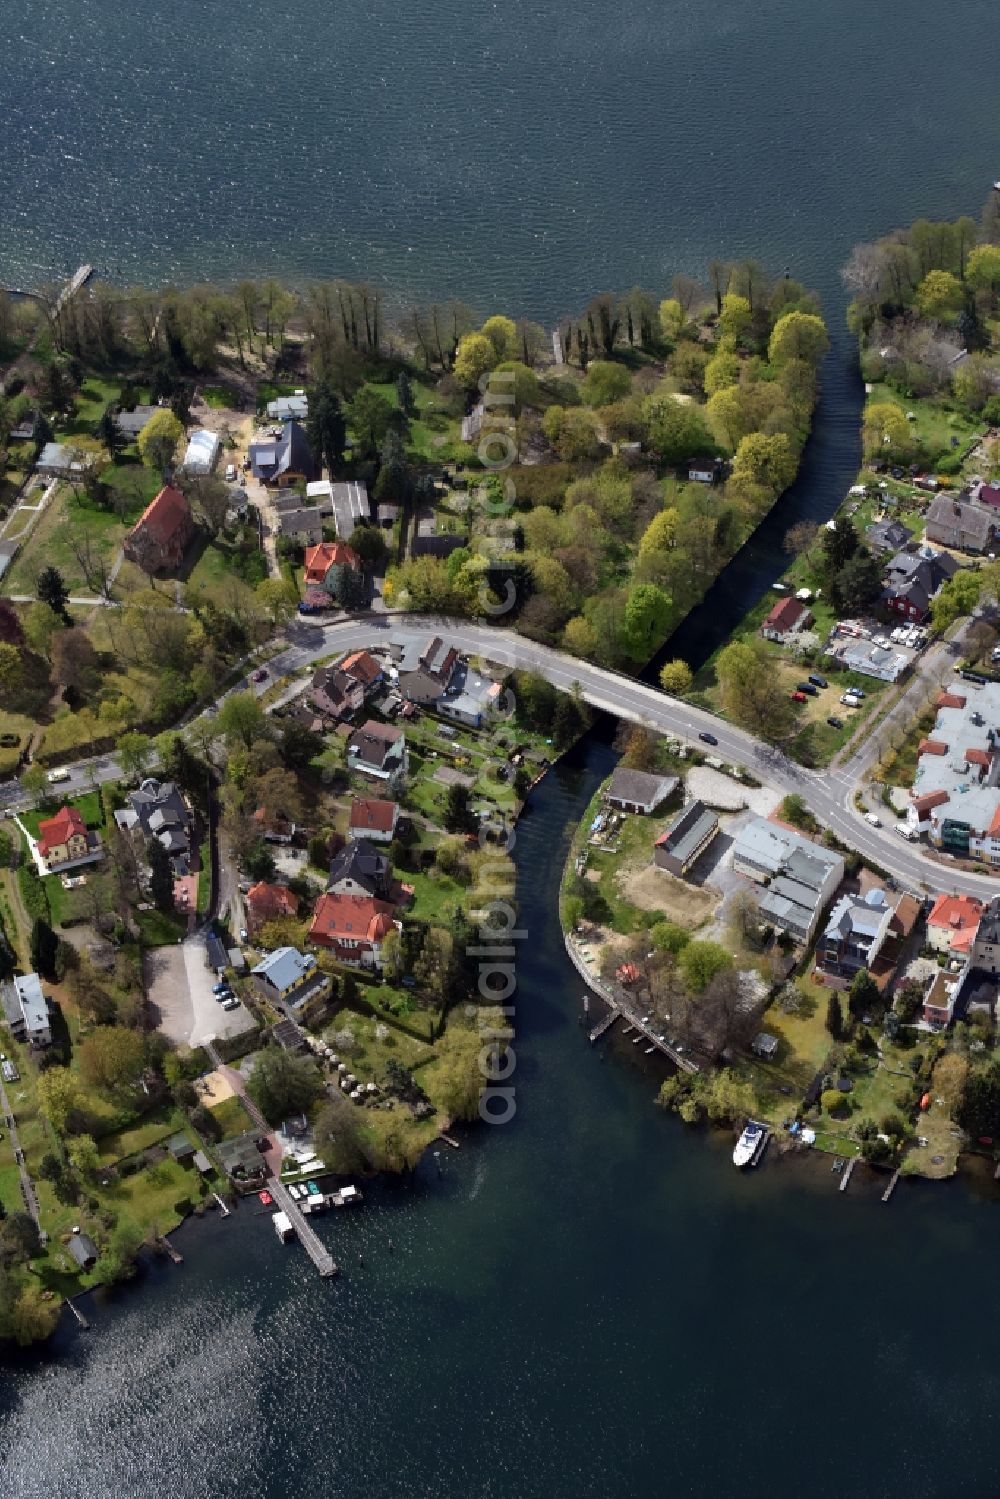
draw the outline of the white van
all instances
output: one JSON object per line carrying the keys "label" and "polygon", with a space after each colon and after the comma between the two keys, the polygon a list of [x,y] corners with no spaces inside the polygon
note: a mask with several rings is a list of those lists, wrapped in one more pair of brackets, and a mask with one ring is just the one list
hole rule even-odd
{"label": "white van", "polygon": [[47,775],[47,781],[51,784],[57,784],[70,780],[70,771],[64,767],[51,770]]}
{"label": "white van", "polygon": [[881,820],[873,813],[870,812],[865,814],[865,820],[872,826],[878,828],[882,826]]}
{"label": "white van", "polygon": [[855,694],[848,691],[843,694],[840,699],[841,704],[853,708],[858,708],[861,704],[861,699]]}
{"label": "white van", "polygon": [[225,479],[229,482],[235,482],[237,477],[237,469],[235,464],[231,463],[227,465],[225,472]]}

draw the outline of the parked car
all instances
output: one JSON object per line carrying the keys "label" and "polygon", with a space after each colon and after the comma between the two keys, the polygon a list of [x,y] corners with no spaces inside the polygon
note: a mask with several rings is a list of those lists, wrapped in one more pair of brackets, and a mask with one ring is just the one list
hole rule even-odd
{"label": "parked car", "polygon": [[846,692],[841,696],[839,700],[841,704],[852,708],[856,708],[860,706],[860,698],[854,692]]}
{"label": "parked car", "polygon": [[818,689],[809,681],[796,683],[796,690],[808,696],[814,697],[818,695]]}
{"label": "parked car", "polygon": [[808,678],[809,682],[820,688],[827,688],[829,684],[826,678],[818,674],[810,673]]}
{"label": "parked car", "polygon": [[919,840],[919,834],[905,823],[896,823],[894,830],[898,835],[911,842],[915,842]]}
{"label": "parked car", "polygon": [[876,814],[870,812],[865,814],[865,819],[872,827],[880,828],[882,825],[881,821]]}
{"label": "parked car", "polygon": [[212,986],[212,992],[216,995],[220,995],[229,992],[229,985],[227,981],[220,981]]}
{"label": "parked car", "polygon": [[699,740],[713,746],[718,746],[718,738],[707,731],[704,732],[700,732],[698,736]]}
{"label": "parked car", "polygon": [[70,780],[70,772],[66,767],[61,767],[52,770],[47,773],[47,782],[51,784],[57,784]]}
{"label": "parked car", "polygon": [[790,695],[792,700],[799,703],[806,702],[807,700],[806,694],[798,690],[794,690]]}
{"label": "parked car", "polygon": [[232,1011],[239,1007],[239,1001],[234,995],[229,995],[223,999],[222,1008],[226,1011]]}
{"label": "parked car", "polygon": [[253,672],[251,678],[252,682],[262,682],[267,678],[268,674],[266,668],[260,667]]}
{"label": "parked car", "polygon": [[828,725],[838,730],[844,727],[843,721],[839,718],[835,716],[829,716],[827,720]]}
{"label": "parked car", "polygon": [[225,473],[225,479],[229,482],[234,482],[237,477],[237,469],[235,464],[230,463],[226,466]]}

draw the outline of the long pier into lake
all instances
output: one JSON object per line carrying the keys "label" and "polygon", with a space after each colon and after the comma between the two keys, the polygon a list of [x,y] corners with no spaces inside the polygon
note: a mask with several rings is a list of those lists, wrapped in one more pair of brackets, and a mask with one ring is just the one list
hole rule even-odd
{"label": "long pier into lake", "polygon": [[336,1263],[311,1225],[307,1222],[298,1205],[282,1183],[273,1176],[268,1182],[267,1187],[275,1202],[286,1215],[295,1233],[321,1276],[329,1277],[337,1273]]}

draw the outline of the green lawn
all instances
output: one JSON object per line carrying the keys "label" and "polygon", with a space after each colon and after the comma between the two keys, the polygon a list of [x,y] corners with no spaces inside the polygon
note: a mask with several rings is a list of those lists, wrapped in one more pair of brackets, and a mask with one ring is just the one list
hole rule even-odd
{"label": "green lawn", "polygon": [[182,940],[187,931],[187,920],[172,912],[162,912],[153,910],[135,912],[135,919],[140,929],[141,940],[144,946],[151,947],[166,945]]}
{"label": "green lawn", "polygon": [[206,838],[201,844],[199,850],[199,865],[197,899],[197,913],[201,916],[207,912],[211,897],[211,848],[210,841]]}
{"label": "green lawn", "polygon": [[73,807],[79,810],[88,829],[102,829],[104,821],[99,791],[94,789],[64,802],[59,799],[57,787],[53,787],[47,795],[48,804],[45,808],[29,810],[20,814],[22,822],[32,836],[37,838],[41,821],[51,817],[54,811],[63,806]]}
{"label": "green lawn", "polygon": [[[961,412],[949,410],[942,405],[939,399],[902,396],[887,385],[876,382],[867,398],[867,405],[888,402],[901,406],[906,413],[913,412],[917,419],[910,424],[932,461],[965,449],[971,440],[985,430],[982,421],[973,420]],[[952,448],[952,437],[958,438],[959,448]]]}
{"label": "green lawn", "polygon": [[98,1143],[101,1161],[107,1165],[132,1156],[184,1129],[185,1122],[182,1113],[174,1107],[166,1106],[160,1108],[137,1123],[124,1129],[112,1132],[100,1138]]}
{"label": "green lawn", "polygon": [[[410,421],[409,447],[415,456],[427,460],[448,461],[460,446],[461,417],[451,415],[435,389],[415,379],[410,379],[416,410]],[[377,384],[372,387],[389,400],[394,407],[398,406],[395,382]]]}
{"label": "green lawn", "polygon": [[251,1120],[240,1098],[235,1094],[211,1107],[209,1111],[221,1130],[223,1139],[230,1139],[238,1136],[251,1128]]}

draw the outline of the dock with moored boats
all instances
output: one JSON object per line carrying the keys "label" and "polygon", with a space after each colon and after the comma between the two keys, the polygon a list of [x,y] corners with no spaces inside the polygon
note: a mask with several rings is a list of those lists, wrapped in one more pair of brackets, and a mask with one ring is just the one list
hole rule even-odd
{"label": "dock with moored boats", "polygon": [[282,1219],[286,1221],[290,1233],[294,1233],[302,1244],[321,1277],[330,1277],[337,1273],[337,1265],[304,1214],[299,1203],[289,1193],[286,1186],[273,1176],[267,1183],[267,1188],[280,1212],[275,1215],[276,1229],[280,1238],[279,1224]]}

